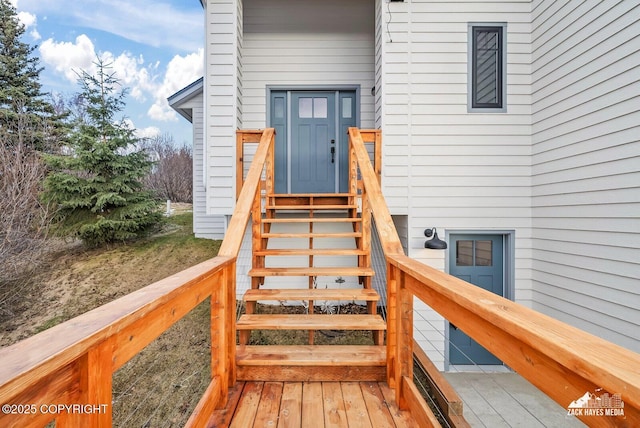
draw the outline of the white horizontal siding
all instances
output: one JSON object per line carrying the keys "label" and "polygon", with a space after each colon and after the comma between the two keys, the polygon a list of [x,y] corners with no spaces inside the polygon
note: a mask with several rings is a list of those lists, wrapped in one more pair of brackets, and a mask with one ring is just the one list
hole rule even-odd
{"label": "white horizontal siding", "polygon": [[335,0],[324,2],[305,0],[291,2],[280,0],[245,0],[244,5],[243,72],[243,127],[248,128],[263,128],[266,124],[266,89],[268,85],[293,86],[361,85],[361,127],[368,128],[374,127],[374,98],[371,94],[371,89],[374,85],[374,9],[368,0],[356,0],[346,3]]}
{"label": "white horizontal siding", "polygon": [[225,228],[225,220],[224,216],[207,215],[206,204],[206,191],[204,183],[204,121],[203,94],[194,97],[186,107],[191,107],[192,111],[193,139],[193,229],[195,236],[199,238],[220,239],[224,238]]}
{"label": "white horizontal siding", "polygon": [[207,147],[205,154],[205,167],[207,176],[206,205],[208,215],[228,215],[232,213],[235,202],[235,173],[235,131],[241,123],[239,93],[241,89],[239,82],[241,59],[238,52],[241,41],[240,26],[241,0],[210,0],[207,4],[205,15],[206,23],[205,68],[206,72],[205,87],[205,98],[206,124],[204,132]]}
{"label": "white horizontal siding", "polygon": [[[383,178],[384,192],[393,214],[410,213],[410,251],[412,256],[444,268],[444,254],[423,250],[425,228],[436,226],[442,230],[469,229],[516,229],[517,240],[530,238],[531,198],[531,132],[530,3],[525,1],[466,2],[413,1],[386,5],[382,9],[383,23],[389,22],[389,31],[383,28],[384,75],[383,124],[384,145]],[[468,22],[507,22],[507,114],[470,114],[467,110],[467,26]]]}
{"label": "white horizontal siding", "polygon": [[[445,251],[424,249],[424,229],[437,226],[440,237],[456,230],[515,230],[515,300],[528,306],[532,305],[531,278],[531,102],[530,1],[452,2],[417,0],[409,2],[382,4],[380,8],[383,42],[381,120],[383,135],[383,191],[393,215],[408,214],[407,239],[410,256],[441,270],[446,270]],[[499,114],[468,113],[467,100],[468,22],[507,22],[507,113]],[[433,341],[428,354],[434,361],[443,362],[445,353],[444,322],[433,310],[422,307],[418,311],[425,341]]]}
{"label": "white horizontal siding", "polygon": [[640,6],[637,2],[618,1],[559,2],[536,0],[533,5],[532,57],[533,63],[533,142],[532,149],[533,253],[532,268],[534,308],[636,351],[640,350],[640,197],[640,105]]}

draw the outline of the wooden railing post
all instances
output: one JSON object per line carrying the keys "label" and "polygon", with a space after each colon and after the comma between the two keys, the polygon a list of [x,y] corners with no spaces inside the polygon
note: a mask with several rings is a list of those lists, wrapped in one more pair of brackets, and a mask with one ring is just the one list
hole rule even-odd
{"label": "wooden railing post", "polygon": [[271,143],[269,149],[268,155],[266,161],[266,170],[265,174],[266,178],[266,194],[269,195],[275,193],[274,189],[275,173],[275,134],[275,130],[271,136]]}
{"label": "wooden railing post", "polygon": [[112,361],[114,340],[111,338],[90,349],[76,361],[78,377],[78,392],[73,404],[66,412],[60,414],[56,420],[56,427],[72,428],[91,427],[112,427],[112,375],[113,365]]}
{"label": "wooden railing post", "polygon": [[397,387],[397,379],[396,374],[399,370],[397,365],[399,356],[397,347],[398,343],[397,339],[398,329],[398,325],[396,321],[397,317],[398,283],[398,276],[399,272],[397,268],[391,264],[387,262],[387,351],[387,383],[392,389]]}
{"label": "wooden railing post", "polygon": [[376,174],[378,179],[378,183],[381,184],[382,155],[382,131],[379,129],[375,130],[374,153],[374,170]]}
{"label": "wooden railing post", "polygon": [[[226,348],[225,352],[226,356],[226,374],[228,378],[228,385],[231,386],[235,384],[236,380],[236,321],[237,317],[236,310],[236,280],[237,262],[235,261],[224,270],[222,283],[226,284],[225,314],[226,316],[224,330],[226,334],[225,344]],[[223,389],[225,396],[228,390]]]}
{"label": "wooden railing post", "polygon": [[408,409],[407,394],[402,379],[406,378],[413,384],[413,294],[406,287],[406,281],[410,280],[404,273],[400,273],[400,281],[397,287],[398,294],[397,307],[397,316],[396,320],[397,326],[397,351],[399,363],[399,369],[396,374],[397,378],[396,382],[396,401],[401,409]]}
{"label": "wooden railing post", "polygon": [[235,264],[225,267],[220,284],[213,284],[213,289],[210,301],[211,306],[210,319],[211,353],[211,379],[218,377],[220,380],[220,387],[222,391],[222,395],[220,400],[216,405],[220,408],[226,404],[227,396],[227,392],[230,381],[228,374],[228,353],[230,346],[227,342],[228,340],[228,334],[226,331],[229,307],[228,309],[226,302],[228,291],[230,287],[229,281],[231,277],[235,277]]}
{"label": "wooden railing post", "polygon": [[239,130],[236,133],[236,200],[238,199],[243,183],[244,179],[243,175],[244,155],[244,136],[243,131]]}

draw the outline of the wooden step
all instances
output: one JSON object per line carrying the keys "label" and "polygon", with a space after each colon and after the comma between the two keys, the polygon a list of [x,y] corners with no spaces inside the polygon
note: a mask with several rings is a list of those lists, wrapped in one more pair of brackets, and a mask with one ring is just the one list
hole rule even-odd
{"label": "wooden step", "polygon": [[267,196],[268,205],[280,207],[281,206],[302,206],[309,205],[313,206],[330,205],[335,205],[344,206],[357,195],[346,193],[337,193],[335,194],[272,194]]}
{"label": "wooden step", "polygon": [[250,289],[245,292],[243,300],[248,301],[273,300],[343,300],[350,301],[354,300],[363,301],[377,301],[381,298],[375,290],[369,289],[355,288],[357,289]]}
{"label": "wooden step", "polygon": [[363,236],[361,232],[338,232],[336,233],[263,233],[262,236],[264,238],[355,238]]}
{"label": "wooden step", "polygon": [[237,330],[378,330],[386,330],[386,324],[382,318],[378,315],[372,315],[366,314],[362,315],[306,314],[243,314],[236,323]]}
{"label": "wooden step", "polygon": [[288,267],[276,267],[272,268],[254,268],[249,271],[248,275],[252,277],[281,276],[358,276],[374,276],[375,273],[372,268],[348,267],[302,267],[298,268]]}
{"label": "wooden step", "polygon": [[296,217],[290,218],[263,218],[261,223],[269,223],[273,224],[278,223],[342,223],[354,223],[363,221],[361,217],[302,217],[304,218]]}
{"label": "wooden step", "polygon": [[273,345],[265,346],[239,345],[236,349],[236,359],[239,366],[251,365],[270,366],[278,364],[283,364],[297,366],[334,366],[338,365],[361,366],[386,366],[386,350],[385,346],[361,345]]}
{"label": "wooden step", "polygon": [[272,210],[338,210],[355,209],[359,207],[357,205],[339,204],[320,204],[308,205],[310,204],[302,205],[277,205],[267,204],[265,209]]}
{"label": "wooden step", "polygon": [[347,379],[351,381],[384,381],[386,377],[386,354],[384,346],[336,345],[252,346],[246,345],[239,345],[236,351],[236,357],[237,379],[249,381],[305,382],[310,381],[342,381]]}
{"label": "wooden step", "polygon": [[259,256],[332,256],[351,256],[366,255],[369,253],[365,250],[353,249],[334,249],[269,249],[254,251],[254,255]]}
{"label": "wooden step", "polygon": [[281,194],[283,193],[273,193],[268,195],[268,197],[279,198],[318,198],[320,199],[325,198],[342,197],[357,196],[353,193],[290,193],[292,194],[287,193]]}

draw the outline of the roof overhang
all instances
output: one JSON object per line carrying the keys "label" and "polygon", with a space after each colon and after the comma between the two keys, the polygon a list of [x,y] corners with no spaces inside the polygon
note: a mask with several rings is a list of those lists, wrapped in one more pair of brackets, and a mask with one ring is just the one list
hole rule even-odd
{"label": "roof overhang", "polygon": [[191,122],[192,122],[192,108],[185,106],[189,101],[203,93],[203,83],[204,79],[201,78],[167,98],[170,107],[172,108],[182,116]]}

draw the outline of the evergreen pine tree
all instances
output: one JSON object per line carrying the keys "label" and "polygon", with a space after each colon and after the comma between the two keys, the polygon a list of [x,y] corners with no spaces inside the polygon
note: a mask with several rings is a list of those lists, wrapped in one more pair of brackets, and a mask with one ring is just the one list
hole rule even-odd
{"label": "evergreen pine tree", "polygon": [[3,144],[8,147],[20,145],[31,149],[51,151],[56,147],[61,131],[61,118],[55,114],[53,107],[46,99],[39,82],[39,75],[42,70],[39,66],[39,59],[32,55],[36,47],[20,41],[25,31],[24,25],[18,20],[16,8],[7,0],[0,0],[0,134]]}
{"label": "evergreen pine tree", "polygon": [[77,236],[87,244],[92,246],[139,237],[160,221],[158,206],[149,192],[143,190],[141,180],[150,170],[152,163],[145,152],[136,148],[137,139],[132,129],[123,121],[116,122],[115,115],[124,108],[125,90],[117,91],[118,82],[113,74],[107,74],[106,65],[99,59],[97,65],[97,73],[94,77],[83,71],[80,80],[81,90],[80,97],[85,102],[86,114],[77,121],[69,137],[69,153],[65,155],[50,155],[45,158],[52,170],[45,182],[45,197],[56,203],[60,210],[63,230]]}

